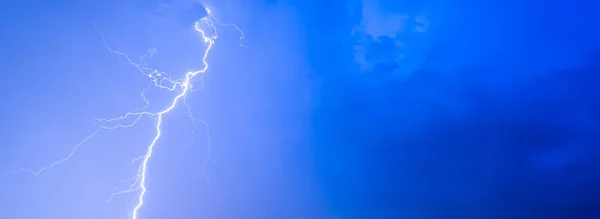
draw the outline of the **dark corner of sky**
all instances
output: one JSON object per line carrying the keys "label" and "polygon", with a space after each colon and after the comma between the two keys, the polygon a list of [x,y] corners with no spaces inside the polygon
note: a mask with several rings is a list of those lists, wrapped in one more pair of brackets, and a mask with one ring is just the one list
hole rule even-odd
{"label": "dark corner of sky", "polygon": [[355,2],[359,9],[352,14],[346,9],[354,7],[341,4],[321,4],[319,9],[311,8],[309,37],[314,43],[311,59],[323,81],[314,113],[313,134],[318,173],[332,207],[343,218],[547,218],[560,219],[575,218],[600,219],[600,126],[600,74],[600,33],[587,27],[586,22],[600,19],[590,7],[599,8],[597,3],[565,6],[557,3],[537,5],[533,2],[510,1],[478,3],[467,1],[431,1],[427,3],[367,0]]}

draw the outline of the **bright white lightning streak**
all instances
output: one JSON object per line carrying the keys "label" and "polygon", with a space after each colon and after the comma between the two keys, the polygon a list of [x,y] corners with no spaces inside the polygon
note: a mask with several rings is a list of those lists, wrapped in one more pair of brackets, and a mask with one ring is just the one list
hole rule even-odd
{"label": "bright white lightning streak", "polygon": [[[161,126],[163,121],[163,116],[177,107],[179,102],[183,99],[184,104],[188,109],[187,114],[194,123],[194,134],[196,130],[196,122],[201,121],[207,130],[206,135],[208,142],[208,154],[203,166],[203,173],[210,188],[210,183],[206,177],[205,168],[210,158],[211,146],[208,125],[205,121],[195,119],[187,102],[186,97],[192,86],[191,80],[200,74],[201,82],[201,90],[204,86],[203,74],[207,71],[209,66],[207,60],[208,55],[218,36],[215,21],[219,26],[234,27],[240,34],[240,46],[246,48],[244,40],[244,34],[237,25],[230,23],[224,24],[209,14],[209,15],[194,24],[195,30],[200,33],[207,46],[202,58],[202,62],[205,67],[200,70],[186,73],[182,79],[173,80],[165,74],[155,69],[147,68],[145,57],[151,58],[156,52],[155,48],[150,50],[141,58],[139,63],[135,63],[127,54],[113,50],[107,45],[102,34],[93,23],[92,23],[100,35],[105,46],[110,52],[121,56],[145,75],[151,79],[152,83],[140,94],[146,104],[144,107],[127,113],[123,116],[109,119],[100,118],[96,118],[94,122],[100,124],[100,128],[73,147],[70,153],[64,158],[54,162],[47,166],[35,171],[23,169],[17,171],[26,171],[38,175],[72,158],[80,146],[84,144],[102,130],[112,130],[118,128],[126,128],[134,126],[144,116],[148,116],[156,118],[155,128],[156,133],[151,142],[148,146],[145,154],[132,160],[132,162],[141,161],[135,176],[130,179],[134,181],[128,189],[111,194],[109,201],[115,196],[132,192],[139,191],[137,198],[137,203],[133,209],[131,219],[137,219],[139,211],[144,204],[144,198],[147,191],[146,185],[148,164],[162,132]],[[145,110],[149,103],[144,93],[152,86],[171,91],[178,91],[177,95],[173,98],[168,107],[158,112],[149,112]],[[213,34],[208,37],[204,30],[199,27],[201,21],[213,30]],[[125,124],[118,124],[111,126],[104,125],[104,124],[122,121],[129,118],[135,118],[132,122]]]}
{"label": "bright white lightning streak", "polygon": [[[148,162],[152,155],[155,146],[161,135],[161,127],[163,116],[164,115],[169,112],[176,107],[180,99],[186,95],[188,90],[190,86],[190,80],[199,74],[203,74],[208,68],[208,64],[206,59],[210,50],[214,44],[214,40],[216,40],[217,36],[216,34],[211,37],[207,37],[205,33],[202,29],[198,28],[198,21],[195,25],[196,30],[200,32],[203,38],[205,43],[208,43],[207,49],[206,49],[202,59],[204,66],[202,70],[191,72],[186,73],[185,78],[183,82],[177,82],[182,89],[180,93],[174,98],[170,106],[162,111],[156,114],[157,118],[156,127],[156,134],[150,145],[149,145],[146,153],[143,157],[142,163],[137,176],[139,180],[139,185],[140,193],[138,197],[138,203],[133,210],[132,219],[136,219],[140,208],[144,205],[144,196],[147,190],[146,185],[146,178],[147,166]],[[206,22],[210,26],[216,30],[216,28],[212,22]]]}

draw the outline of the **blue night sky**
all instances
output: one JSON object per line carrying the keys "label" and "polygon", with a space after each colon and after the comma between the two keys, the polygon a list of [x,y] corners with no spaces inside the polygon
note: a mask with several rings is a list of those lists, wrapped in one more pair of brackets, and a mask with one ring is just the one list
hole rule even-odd
{"label": "blue night sky", "polygon": [[[36,175],[22,169],[36,171],[68,156],[75,146],[100,127],[94,118],[116,118],[145,105],[141,93],[152,81],[122,57],[106,48],[125,53],[137,64],[145,54],[144,63],[176,79],[204,67],[201,59],[207,46],[193,24],[207,15],[206,8],[223,23],[235,23],[243,32],[247,48],[240,47],[240,33],[232,26],[216,25],[219,36],[208,56],[209,69],[202,79],[195,77],[185,99],[196,121],[191,120],[183,101],[161,119],[161,135],[147,164],[144,201],[136,219],[518,219],[600,219],[600,52],[600,1],[582,0],[477,1],[473,0],[219,0],[116,0],[94,1],[58,0],[53,1],[23,0],[4,2],[0,17],[3,79],[0,136],[0,219],[131,219],[140,189],[111,198],[112,193],[127,190],[134,181],[142,157],[156,134],[154,118],[145,115],[132,127],[100,131],[83,144],[66,160]],[[144,93],[149,103],[145,111],[157,112],[167,107],[176,94],[153,87]],[[130,118],[111,125],[133,123]]]}

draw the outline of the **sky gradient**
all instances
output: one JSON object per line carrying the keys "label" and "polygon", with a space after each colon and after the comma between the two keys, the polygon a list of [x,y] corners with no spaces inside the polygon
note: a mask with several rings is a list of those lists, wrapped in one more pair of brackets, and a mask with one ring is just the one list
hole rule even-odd
{"label": "sky gradient", "polygon": [[[163,117],[162,135],[148,164],[147,191],[138,219],[168,218],[261,219],[413,219],[494,218],[600,219],[600,147],[600,106],[598,102],[600,75],[600,31],[594,28],[600,3],[593,1],[505,1],[443,0],[415,1],[369,0],[327,1],[269,0],[256,1],[132,0],[85,1],[61,0],[51,2],[24,0],[7,3],[0,19],[4,86],[0,87],[3,94],[0,158],[0,218],[15,219],[43,218],[50,219],[130,219],[138,192],[117,196],[106,202],[114,192],[128,188],[139,165],[131,161],[144,154],[155,133],[153,120],[145,117],[134,127],[102,131],[86,142],[68,160],[37,176],[18,169],[39,169],[70,154],[72,148],[98,128],[92,119],[117,117],[145,105],[140,92],[147,88],[150,79],[104,46],[127,54],[135,60],[157,49],[145,63],[176,78],[204,67],[201,60],[206,46],[193,24],[206,15],[206,8],[223,23],[234,23],[243,31],[246,47],[240,47],[240,34],[234,27],[218,26],[219,36],[207,59],[210,67],[202,80],[196,79],[186,99],[195,118],[205,121],[192,123],[183,104]],[[154,88],[146,93],[149,112],[163,109],[175,95]]]}

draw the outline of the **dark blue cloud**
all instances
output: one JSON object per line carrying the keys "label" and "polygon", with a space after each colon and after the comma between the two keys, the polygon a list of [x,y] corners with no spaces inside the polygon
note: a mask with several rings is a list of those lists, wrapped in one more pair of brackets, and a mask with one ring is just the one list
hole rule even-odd
{"label": "dark blue cloud", "polygon": [[390,81],[376,85],[357,82],[334,85],[341,94],[321,102],[315,121],[315,138],[319,153],[319,168],[327,188],[338,192],[330,197],[348,217],[359,218],[563,218],[594,218],[600,215],[600,173],[594,170],[600,167],[600,151],[596,144],[600,138],[598,126],[600,113],[596,99],[600,88],[591,86],[600,82],[598,60],[584,66],[549,72],[535,78],[515,80],[508,84],[499,84],[486,79],[493,78],[496,72],[478,68],[466,69],[450,77],[441,72],[418,71],[407,81]]}
{"label": "dark blue cloud", "polygon": [[[600,138],[600,105],[596,99],[600,92],[600,62],[600,56],[585,54],[586,58],[559,68],[549,63],[539,68],[541,60],[563,60],[547,58],[546,50],[535,51],[534,47],[518,48],[509,34],[523,35],[518,32],[509,32],[502,36],[497,32],[459,32],[468,28],[468,22],[453,25],[456,29],[432,41],[432,47],[421,47],[415,51],[425,51],[423,60],[410,70],[410,77],[399,78],[389,77],[407,62],[381,62],[369,72],[357,76],[346,55],[333,56],[333,48],[346,52],[340,44],[329,44],[314,57],[338,57],[314,62],[323,81],[313,116],[313,138],[317,171],[331,208],[343,218],[545,218],[560,219],[575,218],[594,219],[600,217],[600,168],[600,148],[596,145]],[[370,57],[391,57],[400,52],[391,38],[381,37],[377,44],[363,44],[371,52]],[[551,42],[542,34],[527,38]],[[495,47],[511,47],[501,53],[496,53]],[[315,37],[323,32],[314,30]],[[461,41],[461,38],[481,40]],[[503,27],[511,26],[506,20]],[[441,68],[449,63],[451,68]],[[490,15],[487,20],[497,19]]]}

